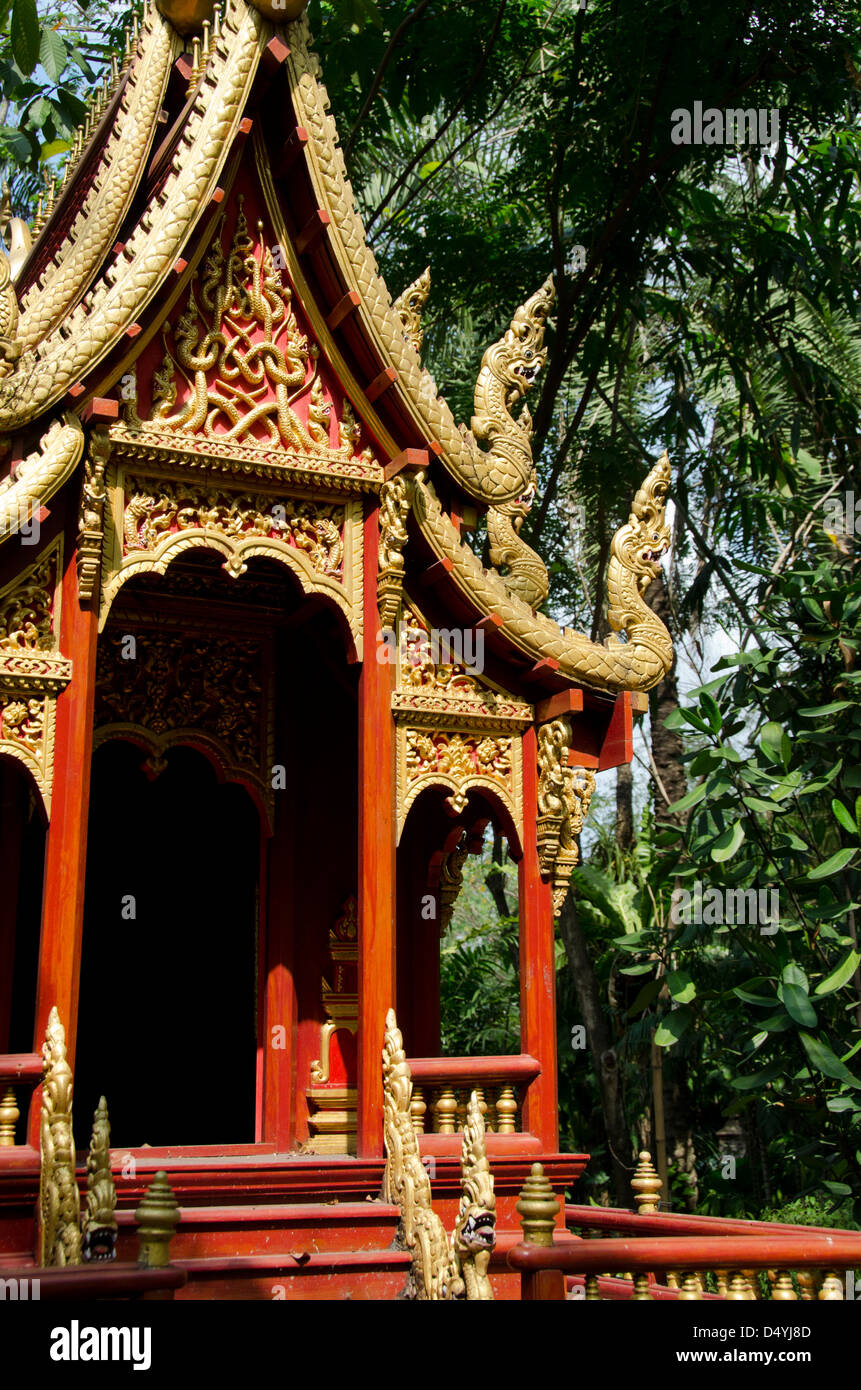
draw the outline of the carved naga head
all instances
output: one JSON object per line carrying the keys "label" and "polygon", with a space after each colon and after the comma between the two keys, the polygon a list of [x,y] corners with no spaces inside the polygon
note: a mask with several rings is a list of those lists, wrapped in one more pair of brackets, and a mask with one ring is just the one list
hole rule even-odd
{"label": "carved naga head", "polygon": [[625,564],[637,574],[641,591],[645,590],[658,573],[658,562],[670,545],[670,534],[665,515],[665,498],[671,479],[671,467],[666,451],[653,468],[635,495],[628,523],[618,533],[614,540],[614,549]]}
{"label": "carved naga head", "polygon": [[508,403],[512,404],[525,395],[545,364],[547,353],[543,341],[548,315],[555,301],[555,293],[551,276],[542,285],[515,313],[503,338],[489,350],[493,367],[506,384]]}

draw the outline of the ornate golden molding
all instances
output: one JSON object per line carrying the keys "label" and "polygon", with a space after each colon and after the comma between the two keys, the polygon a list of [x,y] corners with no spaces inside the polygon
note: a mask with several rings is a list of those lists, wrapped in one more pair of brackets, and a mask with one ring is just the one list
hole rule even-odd
{"label": "ornate golden molding", "polygon": [[579,859],[577,839],[582,830],[595,786],[595,773],[588,769],[568,766],[568,755],[572,740],[570,720],[564,717],[543,724],[539,729],[537,757],[539,777],[537,800],[538,807],[537,834],[540,867],[542,875],[552,879],[554,915],[559,916],[567,893],[571,874]]}
{"label": "ornate golden molding", "polygon": [[112,462],[107,470],[109,505],[107,509],[101,592],[100,629],[104,627],[116,595],[132,576],[149,572],[165,574],[175,557],[193,548],[212,548],[225,558],[224,571],[235,580],[247,571],[249,561],[257,556],[273,559],[296,575],[304,593],[317,593],[331,600],[344,615],[360,659],[363,645],[362,568],[363,511],[360,499],[331,500],[295,495],[259,482],[252,491],[223,483],[211,484],[204,476],[164,477],[155,471],[145,472],[122,462]]}
{"label": "ornate golden molding", "polygon": [[152,769],[160,769],[170,748],[190,745],[208,752],[225,779],[247,784],[272,819],[273,701],[271,654],[263,638],[238,639],[210,632],[163,629],[155,623],[135,626],[135,657],[125,658],[125,634],[110,631],[100,639],[97,662],[94,750],[110,739],[123,738],[137,743],[149,752]]}
{"label": "ornate golden molding", "polygon": [[41,1127],[40,1226],[40,1264],[44,1266],[76,1265],[81,1262],[80,1201],[75,1172],[75,1152],[72,1125],[72,1105],[73,1077],[67,1060],[65,1032],[54,1006],[50,1012],[43,1052],[45,1070],[42,1090]]}
{"label": "ornate golden molding", "polygon": [[[488,730],[521,732],[533,723],[533,706],[505,691],[477,670],[479,649],[474,634],[453,629],[433,630],[412,600],[407,598],[402,607],[397,636],[397,679],[392,705],[397,723],[407,722],[415,727]],[[466,638],[473,648],[467,655],[475,659],[475,665],[467,665]]]}
{"label": "ornate golden molding", "polygon": [[447,803],[455,816],[465,811],[470,791],[477,790],[489,793],[505,806],[521,839],[523,832],[522,796],[522,747],[519,735],[499,734],[497,730],[453,732],[438,728],[414,728],[401,723],[397,730],[397,820],[399,841],[410,808],[419,795],[429,786],[438,786],[449,792]]}
{"label": "ornate golden molding", "polygon": [[110,452],[110,442],[105,429],[96,429],[91,434],[85,461],[76,555],[79,600],[82,606],[88,606],[98,595],[104,533],[104,511],[107,494],[105,483],[105,471]]}
{"label": "ornate golden molding", "polygon": [[484,1121],[475,1091],[470,1097],[462,1149],[462,1194],[455,1228],[450,1242],[440,1218],[433,1210],[430,1179],[421,1159],[410,1110],[413,1084],[394,1010],[387,1011],[383,1058],[385,1166],[382,1198],[401,1207],[401,1236],[413,1259],[407,1295],[421,1301],[488,1300],[494,1298],[487,1272],[495,1240],[495,1197],[486,1152]]}
{"label": "ornate golden molding", "polygon": [[444,936],[451,923],[456,902],[463,884],[463,871],[469,852],[467,835],[465,831],[459,843],[445,855],[440,866],[438,889],[440,904],[440,935]]}

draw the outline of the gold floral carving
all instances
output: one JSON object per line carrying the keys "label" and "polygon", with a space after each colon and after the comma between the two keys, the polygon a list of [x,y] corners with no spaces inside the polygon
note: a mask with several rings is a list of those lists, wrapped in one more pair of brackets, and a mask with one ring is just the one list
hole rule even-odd
{"label": "gold floral carving", "polygon": [[554,915],[558,917],[567,894],[571,873],[579,859],[577,836],[581,833],[595,786],[595,773],[588,769],[568,766],[568,754],[573,739],[570,721],[563,717],[544,724],[539,728],[537,757],[539,778],[537,801],[537,839],[541,874],[552,879]]}
{"label": "gold floral carving", "polygon": [[44,1070],[41,1109],[40,1246],[40,1264],[44,1266],[76,1265],[81,1262],[80,1201],[75,1172],[75,1153],[72,1124],[72,1103],[73,1079],[66,1052],[65,1032],[54,1006],[50,1013],[43,1050]]}
{"label": "gold floral carving", "polygon": [[157,767],[171,747],[190,743],[210,750],[227,777],[251,782],[264,805],[271,806],[271,730],[266,720],[271,698],[271,681],[261,640],[238,640],[212,635],[153,629],[137,629],[134,659],[128,659],[123,634],[110,631],[100,640],[97,662],[95,719],[96,747],[111,737],[132,737],[150,750]]}
{"label": "gold floral carving", "polygon": [[400,1235],[413,1260],[406,1295],[420,1301],[491,1300],[493,1296],[487,1272],[495,1240],[495,1199],[492,1176],[487,1162],[484,1123],[475,1091],[469,1099],[462,1149],[462,1195],[451,1241],[433,1207],[429,1175],[421,1160],[417,1137],[411,1117],[412,1080],[394,1010],[387,1011],[383,1058],[385,1169],[383,1181],[383,1199],[399,1206],[401,1214]]}
{"label": "gold floral carving", "polygon": [[106,1100],[102,1095],[95,1113],[87,1162],[87,1201],[83,1224],[83,1237],[82,1254],[85,1262],[100,1262],[114,1259],[118,1226],[115,1215],[116,1193],[111,1169],[110,1152],[110,1127]]}
{"label": "gold floral carving", "polygon": [[175,558],[191,548],[212,548],[224,557],[224,572],[234,580],[246,574],[250,559],[264,557],[287,566],[298,579],[304,593],[318,593],[330,599],[342,612],[350,628],[359,658],[362,653],[362,563],[363,519],[361,499],[354,498],[336,502],[289,496],[281,489],[240,491],[213,485],[193,475],[180,481],[125,470],[125,465],[112,463],[108,471],[109,496],[101,587],[100,628],[104,626],[117,593],[130,578],[149,571],[164,575]]}
{"label": "gold floral carving", "polygon": [[401,601],[405,563],[403,552],[407,542],[406,522],[410,506],[410,496],[405,477],[398,475],[382,485],[380,497],[377,590],[381,625],[384,630],[393,630],[396,621]]}
{"label": "gold floral carving", "polygon": [[430,292],[431,277],[429,266],[409,285],[393,303],[394,310],[401,320],[405,340],[412,345],[417,355],[420,353],[423,337],[422,313]]}
{"label": "gold floral carving", "polygon": [[[212,242],[202,270],[193,275],[185,308],[170,332],[164,331],[165,353],[161,368],[154,375],[151,417],[139,425],[145,431],[197,433],[222,441],[255,443],[266,449],[290,449],[314,456],[351,459],[354,441],[350,417],[344,419],[337,447],[330,448],[329,421],[331,405],[325,397],[318,373],[318,350],[300,330],[293,310],[291,289],[283,284],[270,247],[254,248],[240,196],[235,231],[227,255],[222,244],[223,223]],[[299,398],[308,397],[308,425],[304,424],[292,407]],[[190,382],[191,394],[178,405],[179,386]]]}
{"label": "gold floral carving", "polygon": [[[123,250],[91,288],[79,284],[77,291],[82,297],[37,346],[21,355],[15,372],[0,381],[0,431],[10,431],[39,416],[57,402],[120,342],[130,325],[139,321],[175,264],[193,224],[212,199],[222,168],[231,150],[270,30],[255,10],[242,0],[228,0],[207,69],[198,87],[158,194],[129,236]],[[125,187],[140,170],[128,161],[116,174]]]}
{"label": "gold floral carving", "polygon": [[[433,630],[414,604],[408,600],[403,606],[398,632],[398,653],[397,689],[392,698],[396,721],[453,729],[495,729],[520,732],[533,722],[533,706],[500,689],[478,673],[478,646],[468,651],[464,641],[474,642],[474,635],[453,630]],[[467,658],[477,662],[474,666],[467,664]]]}
{"label": "gold floral carving", "polygon": [[651,471],[635,497],[629,521],[614,537],[608,569],[609,620],[614,632],[625,632],[626,642],[613,636],[603,645],[569,629],[564,629],[507,590],[501,578],[483,567],[478,556],[464,543],[427,481],[416,479],[413,495],[413,513],[436,558],[452,560],[451,579],[484,615],[494,614],[503,620],[499,633],[535,661],[550,658],[558,661],[561,674],[575,682],[613,691],[650,689],[664,676],[672,663],[672,641],[665,626],[646,604],[641,596],[657,572],[657,561],[669,541],[663,504],[670,479],[670,464],[665,454]]}
{"label": "gold floral carving", "polygon": [[408,810],[420,792],[430,785],[441,786],[449,791],[447,803],[455,815],[461,814],[466,807],[470,790],[481,789],[494,793],[508,809],[519,832],[522,827],[522,800],[520,770],[521,743],[518,737],[476,730],[463,733],[403,726],[398,729],[399,775],[398,822],[400,836]]}
{"label": "gold floral carving", "polygon": [[53,619],[53,610],[56,581],[57,555],[55,551],[43,559],[27,573],[0,593],[0,653],[12,652],[54,650],[56,643]]}

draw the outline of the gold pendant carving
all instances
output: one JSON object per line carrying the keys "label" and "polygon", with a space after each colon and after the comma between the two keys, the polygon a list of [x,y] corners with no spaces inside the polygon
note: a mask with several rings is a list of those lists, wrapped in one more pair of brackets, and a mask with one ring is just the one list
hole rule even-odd
{"label": "gold pendant carving", "polygon": [[44,1068],[41,1115],[40,1240],[40,1264],[47,1266],[75,1265],[81,1262],[80,1201],[75,1172],[75,1152],[72,1128],[72,1107],[73,1077],[67,1058],[65,1035],[57,1010],[54,1006],[50,1013],[43,1050]]}
{"label": "gold pendant carving", "polygon": [[381,624],[384,630],[394,629],[401,602],[405,564],[403,553],[407,540],[406,522],[410,507],[410,493],[404,475],[398,475],[383,485],[380,496],[377,593]]}
{"label": "gold pendant carving", "polygon": [[572,740],[570,721],[564,717],[546,723],[539,728],[537,757],[539,778],[537,801],[537,840],[541,873],[553,881],[554,916],[559,916],[567,893],[571,874],[579,859],[577,837],[581,833],[595,787],[595,773],[582,767],[569,767],[567,759]]}

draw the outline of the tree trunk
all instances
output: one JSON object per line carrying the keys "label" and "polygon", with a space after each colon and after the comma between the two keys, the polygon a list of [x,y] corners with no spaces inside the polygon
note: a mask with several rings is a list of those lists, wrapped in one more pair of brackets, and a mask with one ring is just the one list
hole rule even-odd
{"label": "tree trunk", "polygon": [[630,764],[622,764],[617,768],[616,787],[616,813],[615,836],[617,847],[623,851],[630,851],[634,845],[633,797],[633,771]]}
{"label": "tree trunk", "polygon": [[501,867],[504,861],[504,844],[502,836],[494,826],[494,837],[492,855],[492,865],[485,877],[485,883],[494,901],[498,912],[501,917],[508,917],[512,915],[505,891],[506,879]]}
{"label": "tree trunk", "polygon": [[608,1145],[613,1192],[616,1204],[627,1209],[631,1206],[630,1176],[632,1171],[631,1141],[622,1103],[618,1060],[608,1023],[601,1006],[600,988],[589,954],[572,891],[568,891],[560,917],[560,930],[582,1020],[584,1024],[601,1096],[604,1127]]}

